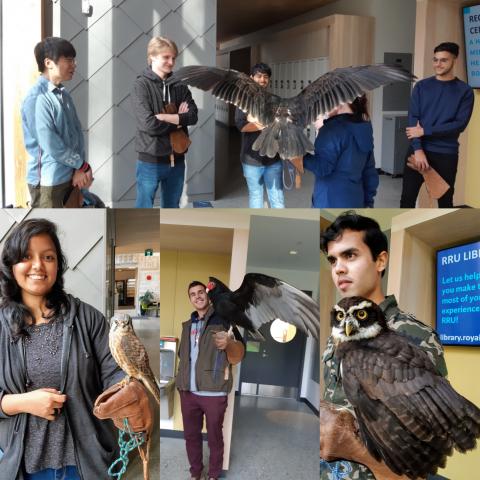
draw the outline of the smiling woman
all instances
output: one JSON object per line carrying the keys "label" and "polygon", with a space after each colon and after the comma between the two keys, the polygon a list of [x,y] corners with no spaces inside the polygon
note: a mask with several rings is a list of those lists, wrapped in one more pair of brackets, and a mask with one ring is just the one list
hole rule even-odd
{"label": "smiling woman", "polygon": [[33,480],[46,478],[83,479],[106,479],[108,467],[115,459],[116,449],[115,433],[110,423],[99,421],[92,413],[92,407],[96,398],[106,389],[122,379],[124,375],[111,356],[108,345],[108,324],[100,312],[64,291],[64,275],[67,265],[57,234],[56,224],[44,219],[29,219],[16,226],[5,242],[0,261],[0,355],[3,365],[0,375],[0,458],[2,462],[2,478]]}

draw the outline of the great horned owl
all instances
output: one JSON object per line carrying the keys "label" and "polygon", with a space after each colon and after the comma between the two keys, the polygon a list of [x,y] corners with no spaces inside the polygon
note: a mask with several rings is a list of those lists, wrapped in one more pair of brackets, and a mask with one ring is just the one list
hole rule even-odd
{"label": "great horned owl", "polygon": [[455,391],[446,378],[441,376],[425,350],[412,343],[404,336],[388,328],[383,312],[373,301],[362,297],[343,298],[331,311],[332,335],[337,345],[335,354],[339,362],[344,391],[355,412],[363,442],[371,455],[379,461],[383,460],[394,473],[407,476],[412,479],[423,478],[430,474],[436,474],[437,468],[445,466],[446,458],[456,449],[462,452],[475,448],[477,439],[480,435],[480,409]]}
{"label": "great horned owl", "polygon": [[142,382],[145,386],[152,394],[157,402],[160,403],[160,390],[156,379],[150,367],[147,353],[145,348],[135,333],[130,316],[126,314],[116,314],[111,320],[109,336],[109,345],[112,355],[119,366],[128,376],[126,380],[128,382],[128,377],[132,377]]}

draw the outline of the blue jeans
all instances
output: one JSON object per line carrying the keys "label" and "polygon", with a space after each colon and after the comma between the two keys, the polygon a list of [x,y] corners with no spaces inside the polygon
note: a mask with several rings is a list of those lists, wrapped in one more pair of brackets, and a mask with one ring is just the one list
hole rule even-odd
{"label": "blue jeans", "polygon": [[281,161],[268,166],[256,166],[242,163],[243,171],[247,183],[249,194],[249,208],[263,208],[264,186],[265,185],[271,209],[272,208],[285,208],[283,189],[283,177],[282,179],[283,166]]}
{"label": "blue jeans", "polygon": [[183,189],[185,172],[185,161],[176,161],[174,167],[171,167],[169,163],[151,163],[137,160],[136,176],[137,184],[137,191],[136,208],[152,208],[153,206],[155,195],[158,189],[159,183],[161,186],[161,208],[179,208],[179,203]]}
{"label": "blue jeans", "polygon": [[25,473],[24,476],[25,480],[81,480],[77,468],[74,466],[68,466],[63,468],[57,469],[47,469],[31,474]]}

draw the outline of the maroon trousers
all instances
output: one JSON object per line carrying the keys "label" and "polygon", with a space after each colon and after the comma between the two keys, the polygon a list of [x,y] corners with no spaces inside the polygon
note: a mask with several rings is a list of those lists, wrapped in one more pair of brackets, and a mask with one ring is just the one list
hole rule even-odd
{"label": "maroon trousers", "polygon": [[227,406],[227,395],[214,397],[196,395],[187,391],[180,391],[181,406],[187,454],[190,465],[190,472],[192,477],[200,477],[203,470],[203,455],[202,436],[203,418],[205,415],[209,450],[210,451],[208,476],[212,478],[218,478],[222,471],[224,447],[222,430],[224,417]]}

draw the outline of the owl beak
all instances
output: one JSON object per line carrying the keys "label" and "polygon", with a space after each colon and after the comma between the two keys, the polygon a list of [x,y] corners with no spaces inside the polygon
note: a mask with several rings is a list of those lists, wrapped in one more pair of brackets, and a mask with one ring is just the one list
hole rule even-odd
{"label": "owl beak", "polygon": [[352,332],[354,329],[354,325],[352,321],[350,319],[346,321],[345,328],[345,332],[347,336],[350,336]]}

